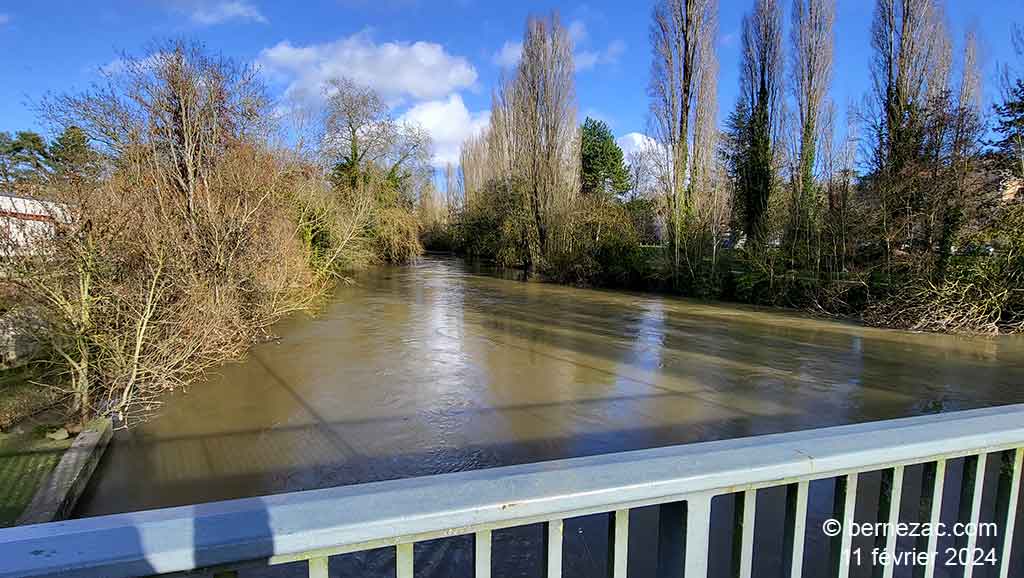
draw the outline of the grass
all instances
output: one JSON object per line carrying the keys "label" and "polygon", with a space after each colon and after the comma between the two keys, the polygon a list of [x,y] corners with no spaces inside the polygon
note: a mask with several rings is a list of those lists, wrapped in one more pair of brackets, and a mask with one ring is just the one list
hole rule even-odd
{"label": "grass", "polygon": [[[56,441],[44,437],[49,428],[36,426],[26,433],[0,433],[0,527],[12,525],[30,501],[39,485],[56,465],[65,451],[71,444],[71,439]],[[54,403],[55,395],[30,381],[35,376],[31,368],[21,367],[16,369],[0,370],[0,429],[6,428],[42,411]]]}
{"label": "grass", "polygon": [[72,444],[72,438],[57,441],[46,438],[44,433],[35,431],[30,433],[0,434],[0,527],[12,526],[32,498],[40,484],[59,461],[64,452]]}
{"label": "grass", "polygon": [[24,365],[23,367],[0,371],[0,430],[5,429],[23,419],[35,414],[51,405],[57,400],[53,392],[30,382],[34,375],[33,371]]}

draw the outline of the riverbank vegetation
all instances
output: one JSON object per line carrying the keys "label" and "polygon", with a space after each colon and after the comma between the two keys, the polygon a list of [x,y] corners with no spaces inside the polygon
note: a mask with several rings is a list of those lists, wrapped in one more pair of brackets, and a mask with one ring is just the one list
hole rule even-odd
{"label": "riverbank vegetation", "polygon": [[312,309],[329,288],[353,270],[377,262],[408,262],[427,247],[490,260],[554,282],[669,291],[689,296],[800,308],[863,319],[870,324],[933,331],[1020,332],[1024,327],[1024,212],[1018,200],[1024,176],[1024,88],[1019,71],[1006,67],[994,111],[984,111],[976,42],[972,35],[952,41],[940,3],[929,0],[877,0],[871,34],[872,92],[847,108],[844,127],[830,94],[835,0],[793,0],[786,19],[781,0],[755,0],[742,22],[739,97],[727,115],[718,110],[717,0],[656,0],[650,22],[649,130],[644,144],[626,157],[605,122],[578,119],[572,39],[557,15],[528,19],[519,60],[494,88],[488,126],[462,145],[460,163],[437,175],[431,165],[431,140],[422,128],[399,120],[381,95],[342,76],[328,81],[315,111],[298,102],[271,100],[256,71],[187,41],[164,42],[140,56],[126,55],[104,71],[104,81],[84,93],[50,96],[38,108],[55,136],[50,142],[35,133],[0,134],[0,182],[31,215],[10,221],[2,242],[3,314],[40,345],[30,364],[33,384],[66,402],[75,421],[108,414],[127,424],[154,410],[163,392],[188,385],[208,369],[239,356],[285,314]]}
{"label": "riverbank vegetation", "polygon": [[[718,128],[717,1],[657,0],[651,19],[650,127],[647,145],[625,159],[604,123],[589,119],[577,125],[571,41],[557,16],[529,19],[520,62],[494,90],[489,127],[464,144],[458,181],[449,180],[449,207],[432,213],[445,215],[445,227],[432,227],[427,245],[489,260],[558,282],[674,291],[689,296],[809,309],[833,315],[858,316],[870,324],[930,331],[1017,332],[1024,328],[1024,239],[1018,193],[1024,170],[1021,79],[1007,67],[993,127],[983,106],[976,39],[970,33],[956,43],[948,34],[941,3],[925,0],[877,0],[871,34],[873,91],[847,110],[845,129],[837,126],[837,104],[830,100],[835,0],[794,0],[786,23],[781,0],[756,0],[742,22],[740,98]],[[1001,137],[992,147],[991,128]]]}
{"label": "riverbank vegetation", "polygon": [[377,96],[341,78],[330,86],[325,112],[316,118],[314,147],[282,141],[271,103],[252,68],[215,56],[196,43],[170,42],[140,57],[124,56],[103,83],[84,93],[53,96],[40,105],[44,118],[60,130],[52,144],[22,134],[8,141],[32,144],[6,157],[11,190],[40,201],[34,218],[11,223],[4,239],[3,279],[9,287],[19,331],[30,333],[41,347],[32,362],[37,387],[62,393],[74,420],[109,414],[125,424],[144,417],[158,405],[160,393],[187,385],[206,370],[242,355],[250,343],[267,337],[270,325],[291,312],[311,309],[328,288],[350,270],[376,261],[407,261],[421,250],[413,207],[417,174],[431,143],[419,131],[393,123]]}

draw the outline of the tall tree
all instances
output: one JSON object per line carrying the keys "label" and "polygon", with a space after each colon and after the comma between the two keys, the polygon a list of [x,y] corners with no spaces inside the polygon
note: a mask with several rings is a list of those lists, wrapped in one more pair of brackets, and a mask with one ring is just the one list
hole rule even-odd
{"label": "tall tree", "polygon": [[791,84],[797,116],[796,134],[794,139],[797,144],[796,163],[791,176],[792,199],[789,232],[791,250],[810,258],[812,242],[816,229],[818,199],[815,170],[822,133],[821,119],[831,79],[833,46],[833,27],[835,11],[835,0],[793,0],[791,40],[792,46]]}
{"label": "tall tree", "polygon": [[744,16],[742,28],[741,98],[746,100],[742,109],[747,111],[745,134],[747,140],[742,161],[743,185],[741,193],[745,232],[753,246],[763,245],[768,239],[767,214],[772,191],[776,184],[776,140],[779,132],[781,116],[782,34],[782,12],[778,0],[755,0],[753,12]]}
{"label": "tall tree", "polygon": [[485,132],[466,141],[460,158],[466,209],[472,209],[478,201],[487,201],[482,193],[489,188],[501,197],[502,210],[516,215],[515,222],[508,225],[507,238],[516,237],[515,260],[530,272],[542,266],[549,254],[569,247],[568,227],[560,227],[571,218],[571,209],[580,189],[580,139],[576,116],[576,99],[572,42],[567,29],[563,27],[557,13],[545,18],[529,17],[524,35],[521,60],[509,76],[502,76],[493,92],[490,120]]}
{"label": "tall tree", "polygon": [[605,122],[587,117],[581,128],[581,165],[580,170],[581,190],[584,195],[605,194],[621,194],[630,189],[629,172],[624,162],[622,150],[615,141],[611,131]]}
{"label": "tall tree", "polygon": [[514,142],[507,146],[513,151],[513,165],[515,174],[524,180],[529,211],[533,222],[529,237],[531,244],[529,270],[540,264],[548,253],[554,222],[568,210],[569,203],[578,189],[579,173],[579,140],[577,132],[573,50],[568,31],[561,23],[557,13],[547,18],[529,18],[523,42],[522,57],[509,93],[503,97],[511,104],[511,117],[505,116],[505,129],[513,134]]}
{"label": "tall tree", "polygon": [[50,144],[48,154],[47,163],[54,175],[61,178],[78,179],[85,179],[98,176],[99,171],[98,156],[90,144],[87,134],[79,127],[73,125],[64,129],[58,137]]}
{"label": "tall tree", "polygon": [[944,80],[948,79],[948,47],[939,7],[934,0],[877,0],[872,27],[871,43],[874,54],[871,63],[873,91],[869,120],[873,135],[871,190],[879,209],[880,227],[887,257],[899,246],[912,244],[914,237],[914,214],[922,205],[921,188],[914,185],[915,163],[921,159],[924,147],[924,126],[929,97],[939,95],[945,90]]}
{"label": "tall tree", "polygon": [[929,232],[927,240],[929,250],[937,244],[939,252],[936,274],[940,277],[945,276],[950,255],[971,213],[977,211],[985,185],[978,182],[979,167],[983,138],[986,129],[981,112],[981,74],[979,69],[977,41],[973,32],[969,32],[965,37],[960,84],[956,92],[949,89],[944,111],[932,112],[930,116],[939,118],[944,125],[942,132],[944,143],[939,161],[945,176],[932,181],[935,186],[930,203],[932,213],[926,228]]}
{"label": "tall tree", "polygon": [[705,30],[700,47],[700,80],[697,91],[694,125],[690,183],[693,220],[693,227],[687,243],[687,263],[691,272],[704,264],[709,253],[712,267],[717,266],[718,249],[728,224],[729,198],[726,175],[720,162],[719,153],[720,131],[718,125],[718,93],[717,80],[719,68],[715,45],[717,34],[717,15],[713,11],[707,15]]}
{"label": "tall tree", "polygon": [[716,32],[715,19],[717,0],[660,0],[654,7],[650,32],[653,56],[649,90],[655,136],[666,156],[662,180],[665,184],[670,217],[669,238],[673,254],[674,269],[678,275],[682,254],[681,239],[685,223],[692,211],[690,179],[692,171],[693,117],[698,107],[695,102],[699,95],[714,98],[713,91],[701,90],[702,84],[715,82],[715,76],[702,74],[702,69],[708,65],[705,58],[713,53],[708,49]]}

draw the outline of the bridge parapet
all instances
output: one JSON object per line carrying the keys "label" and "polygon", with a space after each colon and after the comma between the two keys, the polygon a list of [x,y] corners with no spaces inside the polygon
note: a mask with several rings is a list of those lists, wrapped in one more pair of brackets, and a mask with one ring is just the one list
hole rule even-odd
{"label": "bridge parapet", "polygon": [[[906,467],[924,464],[922,496],[927,524],[940,521],[946,466],[951,459],[964,458],[960,509],[965,522],[980,523],[987,461],[1001,459],[995,508],[998,531],[997,576],[1008,577],[1024,453],[1024,404],[827,428],[365,484],[20,527],[0,530],[0,576],[130,576],[172,573],[252,561],[273,564],[307,561],[310,577],[326,578],[328,557],[382,547],[395,547],[398,578],[412,578],[414,543],[458,535],[474,535],[476,577],[491,576],[491,536],[494,530],[539,523],[546,524],[545,552],[548,577],[562,576],[563,520],[585,515],[609,513],[609,576],[626,577],[630,510],[661,505],[661,533],[679,537],[675,546],[659,546],[659,566],[684,571],[686,578],[707,577],[712,498],[738,493],[736,561],[740,577],[752,576],[756,496],[763,489],[784,486],[788,495],[783,558],[790,576],[801,577],[807,524],[808,486],[814,480],[836,478],[839,531],[836,540],[843,555],[835,558],[834,576],[849,577],[858,476],[866,472],[883,471],[881,504],[889,504],[879,521],[898,522]],[[884,551],[890,554],[882,576],[892,576],[898,535],[893,531],[884,540]],[[933,555],[923,575],[932,576],[941,558]],[[939,536],[926,538],[926,552],[936,553]],[[963,573],[970,577],[975,559],[967,559]],[[975,536],[967,536],[965,548],[975,548]]]}

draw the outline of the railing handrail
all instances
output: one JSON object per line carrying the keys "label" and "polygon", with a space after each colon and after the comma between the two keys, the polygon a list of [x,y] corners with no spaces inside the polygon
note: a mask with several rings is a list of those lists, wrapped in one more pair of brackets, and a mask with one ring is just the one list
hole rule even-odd
{"label": "railing handrail", "polygon": [[1021,404],[793,432],[412,478],[18,527],[0,530],[0,576],[125,576],[179,571],[249,560],[309,559],[311,551],[326,555],[366,548],[654,504],[697,495],[715,495],[915,463],[1024,446],[1024,408]]}

